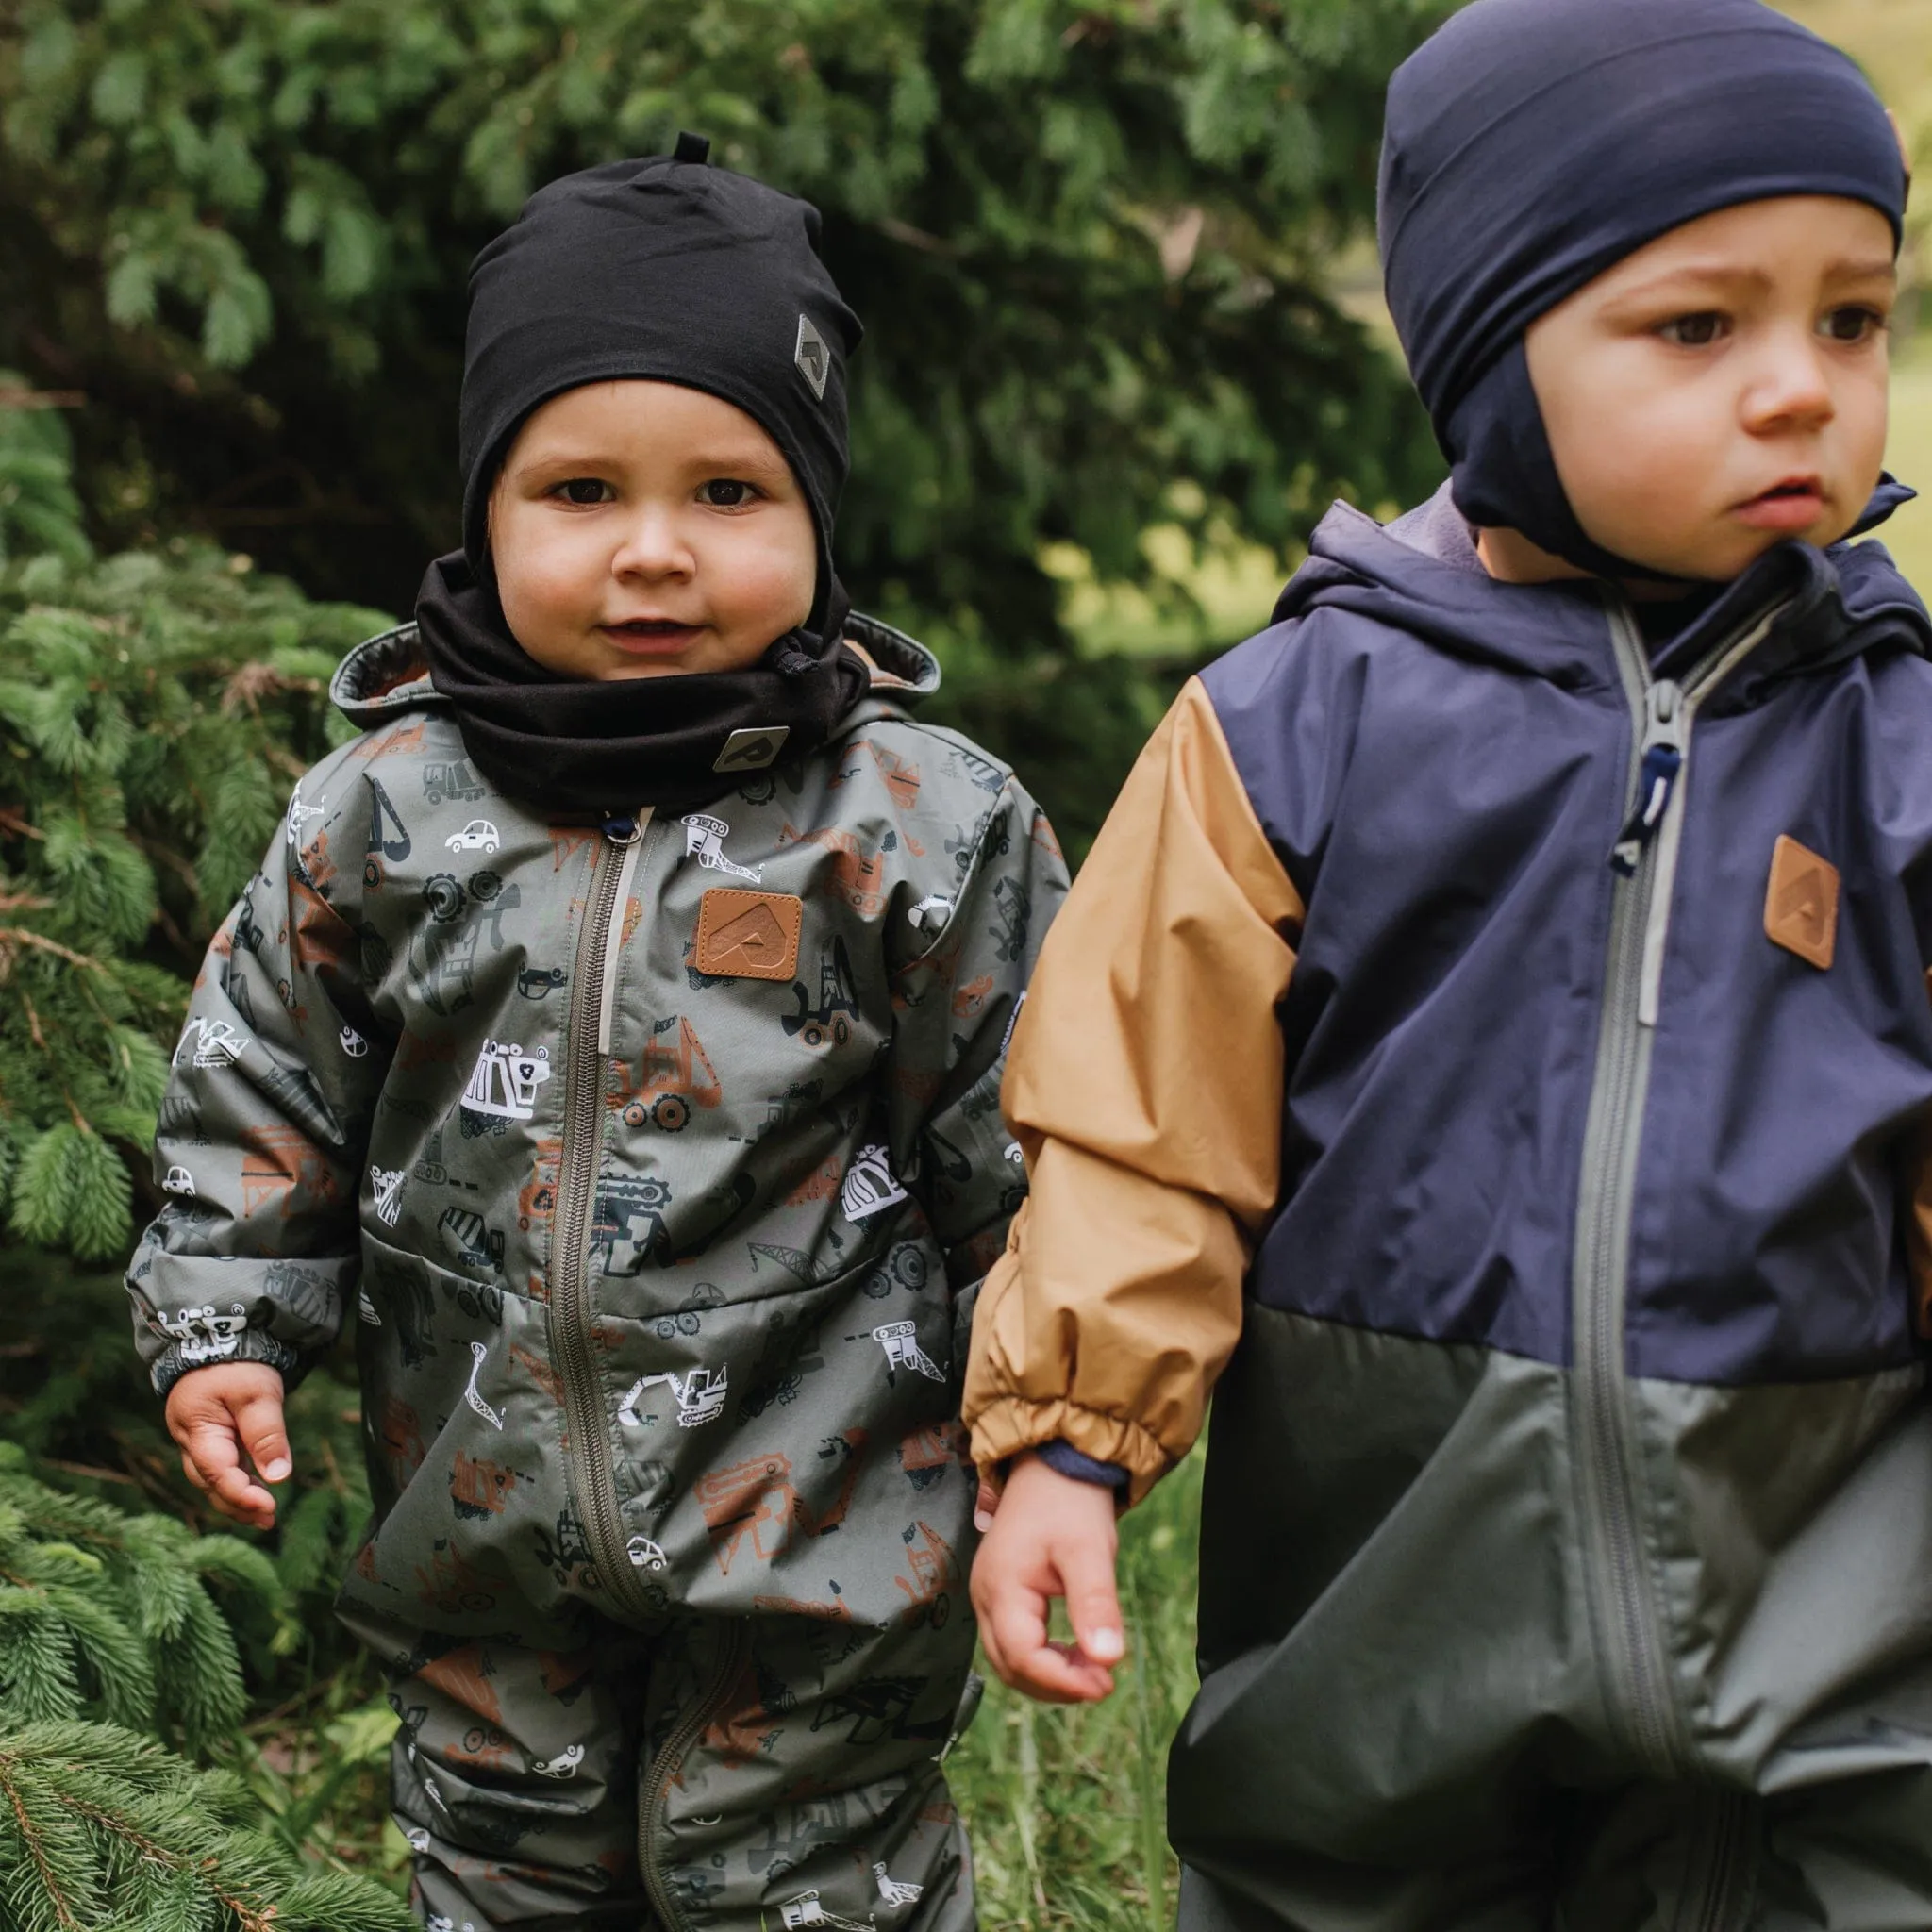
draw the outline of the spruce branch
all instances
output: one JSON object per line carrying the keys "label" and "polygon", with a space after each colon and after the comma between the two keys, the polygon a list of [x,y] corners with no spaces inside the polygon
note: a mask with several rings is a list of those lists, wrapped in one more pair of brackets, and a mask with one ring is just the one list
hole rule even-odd
{"label": "spruce branch", "polygon": [[[281,815],[290,782],[329,747],[325,682],[340,648],[364,627],[363,615],[308,602],[286,582],[235,567],[225,553],[190,544],[96,559],[79,535],[63,425],[48,412],[25,415],[0,405],[0,756],[8,792],[0,818],[0,1223],[19,1241],[99,1261],[125,1251],[133,1236],[134,1170],[143,1169],[192,978],[207,942],[255,868]],[[223,245],[187,234],[204,270],[228,275]],[[0,370],[0,393],[26,385]],[[64,536],[46,520],[72,514]],[[245,301],[232,276],[225,300]]]}

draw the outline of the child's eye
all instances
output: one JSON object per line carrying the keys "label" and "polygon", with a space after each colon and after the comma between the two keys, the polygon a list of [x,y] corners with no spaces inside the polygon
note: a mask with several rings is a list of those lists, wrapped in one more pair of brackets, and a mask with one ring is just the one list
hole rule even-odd
{"label": "child's eye", "polygon": [[1886,329],[1889,322],[1882,312],[1867,305],[1845,305],[1829,311],[1821,324],[1821,332],[1836,342],[1853,344],[1866,341]]}
{"label": "child's eye", "polygon": [[553,494],[575,506],[589,507],[614,500],[615,493],[608,484],[599,479],[589,477],[569,478],[553,488]]}
{"label": "child's eye", "polygon": [[714,478],[700,487],[700,500],[711,507],[732,508],[746,507],[755,500],[757,493],[755,487],[739,479]]}
{"label": "child's eye", "polygon": [[1728,319],[1718,311],[1702,311],[1676,317],[1662,325],[1657,333],[1674,345],[1689,347],[1710,346],[1728,331]]}

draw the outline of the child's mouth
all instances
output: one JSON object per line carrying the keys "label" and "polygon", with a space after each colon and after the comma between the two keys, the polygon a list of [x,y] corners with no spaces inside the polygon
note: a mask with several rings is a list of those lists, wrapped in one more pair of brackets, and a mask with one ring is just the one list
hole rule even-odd
{"label": "child's mouth", "polygon": [[637,619],[600,626],[605,635],[621,650],[636,655],[654,656],[675,655],[697,638],[702,626],[665,619]]}
{"label": "child's mouth", "polygon": [[1824,509],[1823,485],[1814,477],[1789,478],[1739,507],[1737,513],[1747,524],[1757,528],[1787,533],[1804,530],[1817,522]]}

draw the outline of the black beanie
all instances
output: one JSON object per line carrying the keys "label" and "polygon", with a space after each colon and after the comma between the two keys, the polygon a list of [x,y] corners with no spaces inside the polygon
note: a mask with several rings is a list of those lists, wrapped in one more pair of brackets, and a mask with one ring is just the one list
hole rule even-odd
{"label": "black beanie", "polygon": [[1840,196],[1875,207],[1902,236],[1907,178],[1896,134],[1873,88],[1847,56],[1758,0],[1473,0],[1397,71],[1390,86],[1380,183],[1379,232],[1389,304],[1415,381],[1456,476],[1456,502],[1474,523],[1507,524],[1585,568],[1608,575],[1630,568],[1585,537],[1557,484],[1521,349],[1529,325],[1636,249],[1686,223],[1741,203],[1790,195]]}
{"label": "black beanie", "polygon": [[819,541],[818,584],[808,628],[818,628],[833,591],[832,530],[848,464],[845,364],[863,333],[817,254],[821,222],[814,207],[743,175],[708,166],[708,142],[686,133],[672,156],[622,160],[557,179],[530,197],[515,224],[480,251],[472,268],[460,425],[465,552],[478,579],[488,583],[487,502],[499,467],[525,418],[547,399],[588,383],[630,377],[665,380],[715,394],[747,413],[776,441],[808,499]]}

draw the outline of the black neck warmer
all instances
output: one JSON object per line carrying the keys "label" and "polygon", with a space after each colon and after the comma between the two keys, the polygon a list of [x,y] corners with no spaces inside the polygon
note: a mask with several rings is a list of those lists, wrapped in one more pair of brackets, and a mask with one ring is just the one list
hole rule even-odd
{"label": "black neck warmer", "polygon": [[[1902,235],[1907,181],[1896,136],[1875,93],[1849,58],[1758,0],[1474,0],[1399,68],[1390,86],[1378,221],[1388,298],[1414,378],[1453,473],[1456,504],[1474,525],[1510,527],[1595,575],[1659,577],[1597,545],[1578,525],[1557,474],[1522,343],[1529,325],[1628,255],[1670,230],[1727,207],[1787,195],[1841,196],[1876,208]],[[1874,499],[1873,519],[1907,495],[1893,487]]]}
{"label": "black neck warmer", "polygon": [[508,630],[492,587],[478,584],[463,553],[458,551],[432,563],[419,593],[415,615],[435,685],[456,709],[467,750],[482,774],[506,792],[551,809],[608,815],[648,806],[669,813],[694,810],[724,795],[747,775],[819,747],[867,690],[871,674],[841,640],[850,603],[833,577],[822,632],[796,630],[776,641],[756,665],[727,673],[592,681],[557,676],[525,654]]}

